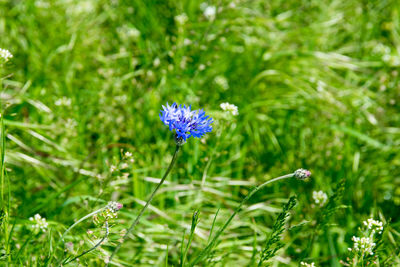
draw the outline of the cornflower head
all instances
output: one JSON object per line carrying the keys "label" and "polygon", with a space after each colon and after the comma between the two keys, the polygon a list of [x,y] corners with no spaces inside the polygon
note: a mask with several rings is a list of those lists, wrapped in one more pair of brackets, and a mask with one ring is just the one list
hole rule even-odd
{"label": "cornflower head", "polygon": [[180,146],[186,142],[188,138],[193,137],[200,138],[204,136],[207,132],[211,132],[212,128],[211,123],[213,123],[213,119],[205,115],[205,113],[202,109],[198,110],[191,110],[191,106],[182,105],[178,106],[175,102],[170,106],[167,102],[166,106],[162,106],[163,108],[159,115],[161,120],[165,125],[169,126],[170,131],[175,131],[175,140],[177,145]]}
{"label": "cornflower head", "polygon": [[5,62],[6,62],[14,56],[8,51],[8,50],[0,48],[0,58]]}
{"label": "cornflower head", "polygon": [[371,218],[367,219],[369,220],[363,222],[364,225],[370,230],[371,230],[371,234],[373,235],[377,232],[378,234],[382,234],[383,228],[383,223],[377,220],[375,220]]}
{"label": "cornflower head", "polygon": [[325,203],[327,201],[327,197],[328,198],[326,193],[322,191],[313,191],[313,198],[316,204],[322,207]]}
{"label": "cornflower head", "polygon": [[35,217],[30,217],[29,220],[35,223],[34,225],[33,223],[32,228],[37,229],[39,229],[43,231],[44,232],[46,232],[48,225],[45,218],[42,218],[40,214],[37,214],[33,216]]}

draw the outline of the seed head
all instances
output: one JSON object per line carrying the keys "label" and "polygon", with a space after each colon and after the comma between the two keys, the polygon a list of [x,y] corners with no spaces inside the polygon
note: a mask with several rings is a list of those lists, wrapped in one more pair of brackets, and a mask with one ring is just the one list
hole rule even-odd
{"label": "seed head", "polygon": [[112,201],[111,201],[109,202],[108,203],[106,207],[107,208],[114,212],[115,213],[119,211],[123,206],[124,205],[118,202]]}
{"label": "seed head", "polygon": [[294,172],[294,177],[298,179],[303,180],[311,176],[311,172],[309,170],[303,169],[299,169]]}

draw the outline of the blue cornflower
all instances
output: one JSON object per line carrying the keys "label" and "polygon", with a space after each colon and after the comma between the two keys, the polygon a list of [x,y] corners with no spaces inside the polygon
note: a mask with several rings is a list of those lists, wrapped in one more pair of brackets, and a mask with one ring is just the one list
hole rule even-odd
{"label": "blue cornflower", "polygon": [[206,133],[212,131],[211,123],[213,122],[213,119],[205,115],[205,113],[202,109],[198,110],[191,110],[191,106],[180,105],[179,107],[175,102],[170,106],[167,102],[166,106],[162,106],[163,108],[159,116],[161,120],[165,125],[169,126],[170,132],[175,130],[177,143],[184,143],[191,136],[195,137],[200,138]]}

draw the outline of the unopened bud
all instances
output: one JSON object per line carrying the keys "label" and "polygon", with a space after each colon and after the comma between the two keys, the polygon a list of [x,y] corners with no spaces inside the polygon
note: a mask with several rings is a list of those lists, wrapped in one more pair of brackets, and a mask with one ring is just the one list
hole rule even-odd
{"label": "unopened bud", "polygon": [[311,172],[309,170],[303,169],[299,169],[294,172],[294,177],[298,179],[303,180],[311,176]]}

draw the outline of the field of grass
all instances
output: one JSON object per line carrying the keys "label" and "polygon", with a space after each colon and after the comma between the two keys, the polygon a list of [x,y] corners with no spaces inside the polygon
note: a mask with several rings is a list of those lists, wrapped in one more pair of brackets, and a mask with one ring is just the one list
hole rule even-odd
{"label": "field of grass", "polygon": [[[0,48],[9,50],[14,57],[0,63],[1,136],[0,177],[0,266],[103,266],[159,182],[171,160],[175,149],[174,134],[160,121],[159,112],[167,102],[191,105],[193,109],[202,109],[214,119],[213,130],[202,138],[190,138],[182,147],[175,166],[135,228],[112,259],[111,266],[280,266],[298,266],[303,262],[319,266],[400,266],[400,5],[398,0],[235,0],[229,1],[167,0],[0,0]],[[272,183],[254,194],[233,219],[209,250],[205,249],[239,204],[253,188],[275,177],[291,173],[300,168],[311,170],[312,176],[304,181],[293,178]],[[124,204],[117,217],[110,220],[109,235],[97,248],[69,263],[65,263],[96,245],[106,233],[103,214],[90,216],[65,233],[68,228],[83,217],[106,206],[110,200]],[[362,225],[369,217],[383,222],[384,232],[374,234],[373,255],[351,252],[355,245],[352,237],[373,236]],[[236,105],[240,113],[236,116],[221,109],[220,104],[225,102]],[[35,213],[46,219],[47,227],[35,228]],[[313,191],[323,191],[329,198],[316,203]],[[291,196],[296,196],[296,206],[285,205]]]}

